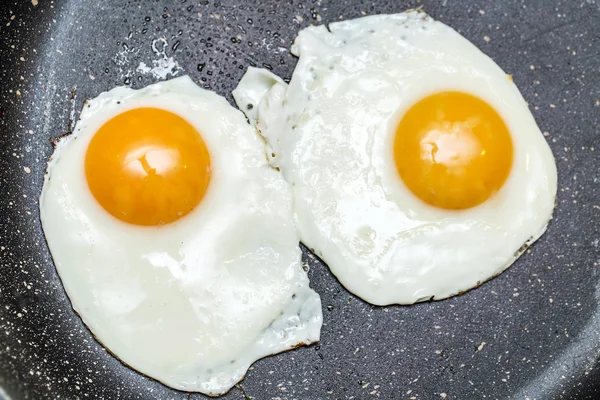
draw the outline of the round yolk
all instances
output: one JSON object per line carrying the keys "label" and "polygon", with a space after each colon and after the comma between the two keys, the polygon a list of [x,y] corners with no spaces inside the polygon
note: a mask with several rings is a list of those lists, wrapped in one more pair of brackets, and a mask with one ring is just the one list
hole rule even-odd
{"label": "round yolk", "polygon": [[210,179],[210,156],[199,132],[183,118],[170,112],[155,108],[140,108],[127,111],[111,119],[98,130],[92,139],[87,150],[85,161],[85,169],[87,182],[92,193],[100,205],[108,212],[118,219],[132,224],[148,226],[170,223],[186,215],[200,203],[207,189]]}
{"label": "round yolk", "polygon": [[409,189],[419,198],[429,204],[440,208],[457,210],[470,208],[484,202],[502,187],[510,172],[513,158],[513,147],[510,134],[503,120],[491,106],[477,97],[461,92],[441,92],[429,96],[414,104],[403,117],[396,130],[394,146],[394,156],[398,172]]}

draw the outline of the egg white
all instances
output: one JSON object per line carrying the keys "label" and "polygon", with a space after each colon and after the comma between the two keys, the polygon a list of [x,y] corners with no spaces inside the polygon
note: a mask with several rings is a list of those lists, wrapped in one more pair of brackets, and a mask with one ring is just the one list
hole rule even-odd
{"label": "egg white", "polygon": [[[60,142],[50,162],[40,201],[41,218],[45,235],[57,269],[73,307],[98,340],[122,361],[140,372],[176,389],[219,396],[242,379],[250,365],[259,358],[319,340],[322,317],[319,296],[310,288],[307,276],[301,265],[301,253],[292,218],[290,189],[278,172],[267,164],[262,141],[240,112],[215,93],[199,88],[186,76],[138,90],[115,88],[86,103],[72,135]],[[180,115],[200,132],[211,155],[212,176],[207,193],[197,208],[178,221],[158,227],[135,226],[112,217],[95,200],[86,183],[84,161],[87,147],[95,132],[112,117],[127,110],[141,107],[158,107]]]}
{"label": "egg white", "polygon": [[[317,253],[346,288],[370,303],[381,305],[396,303],[407,304],[433,299],[443,299],[474,287],[503,271],[534,241],[544,232],[553,210],[556,192],[556,168],[551,151],[519,91],[502,69],[456,31],[421,12],[413,11],[400,14],[373,16],[303,29],[295,40],[292,51],[299,59],[289,86],[267,71],[251,68],[234,91],[236,102],[267,140],[270,162],[281,170],[293,190],[295,218],[301,241]],[[405,186],[398,174],[392,154],[395,130],[403,114],[420,99],[440,91],[461,91],[475,95],[490,104],[504,120],[511,133],[514,149],[514,161],[510,175],[501,190],[481,205],[461,211],[444,210],[425,204]]]}

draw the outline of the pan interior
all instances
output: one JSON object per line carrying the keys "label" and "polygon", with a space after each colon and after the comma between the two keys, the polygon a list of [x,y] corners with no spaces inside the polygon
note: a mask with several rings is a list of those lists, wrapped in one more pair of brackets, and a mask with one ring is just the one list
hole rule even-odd
{"label": "pan interior", "polygon": [[49,140],[69,131],[85,101],[119,84],[139,88],[157,81],[187,74],[202,86],[223,95],[233,104],[230,94],[248,66],[264,67],[289,80],[296,61],[287,51],[299,28],[363,15],[400,12],[420,5],[431,16],[457,29],[513,76],[553,149],[560,174],[556,213],[545,236],[503,275],[464,295],[445,301],[405,307],[372,307],[346,292],[316,257],[303,248],[313,288],[322,296],[325,323],[320,344],[258,361],[238,388],[231,391],[224,399],[259,398],[393,398],[400,392],[412,398],[492,398],[594,398],[599,379],[597,361],[600,351],[598,297],[600,202],[599,154],[597,128],[600,124],[600,78],[596,69],[600,52],[600,6],[594,2],[541,1],[534,7],[516,0],[502,2],[382,1],[288,1],[284,2],[190,1],[123,2],[112,0],[93,6],[76,0],[59,2],[10,0],[0,13],[0,109],[1,157],[0,204],[4,205],[0,228],[0,376],[1,396],[17,399],[72,398],[184,399],[205,397],[173,391],[125,367],[99,345],[72,310],[53,265],[41,230],[37,201],[43,182],[46,162],[53,150]]}

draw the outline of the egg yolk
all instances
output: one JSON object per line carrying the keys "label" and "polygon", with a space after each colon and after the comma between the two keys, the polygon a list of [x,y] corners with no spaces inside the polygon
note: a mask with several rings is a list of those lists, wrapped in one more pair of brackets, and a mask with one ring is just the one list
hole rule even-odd
{"label": "egg yolk", "polygon": [[109,213],[122,221],[137,225],[152,226],[170,223],[186,215],[200,203],[207,189],[211,174],[209,152],[199,132],[189,123],[178,115],[165,110],[154,108],[140,108],[127,111],[111,119],[96,132],[89,145],[85,159],[85,172],[88,185],[93,195],[100,205]]}
{"label": "egg yolk", "polygon": [[400,176],[408,188],[421,200],[433,206],[445,209],[457,210],[466,209],[481,204],[500,189],[506,180],[512,167],[513,155],[513,146],[510,133],[503,120],[493,108],[483,100],[466,93],[450,91],[433,94],[421,100],[411,107],[402,118],[395,133],[394,150],[395,163]]}

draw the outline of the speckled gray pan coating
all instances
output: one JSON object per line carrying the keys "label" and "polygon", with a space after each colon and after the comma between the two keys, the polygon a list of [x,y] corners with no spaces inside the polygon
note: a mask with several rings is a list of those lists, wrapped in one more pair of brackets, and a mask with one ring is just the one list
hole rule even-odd
{"label": "speckled gray pan coating", "polygon": [[[555,154],[559,172],[558,208],[546,234],[513,267],[496,279],[458,298],[408,307],[372,307],[346,292],[318,259],[305,252],[313,287],[321,294],[325,313],[321,344],[257,361],[242,384],[223,398],[228,399],[541,399],[600,399],[600,312],[599,307],[600,211],[600,0],[533,1],[455,0],[391,1],[283,0],[279,1],[191,0],[106,1],[58,0],[4,0],[0,6],[0,205],[0,385],[12,399],[200,399],[204,396],[173,391],[123,366],[98,345],[71,308],[52,263],[40,226],[37,201],[43,182],[45,163],[52,151],[50,139],[68,130],[69,120],[76,118],[84,100],[117,85],[127,84],[138,88],[154,82],[160,70],[137,69],[142,62],[152,69],[152,61],[171,58],[179,65],[178,75],[189,74],[196,81],[233,101],[230,94],[248,65],[263,66],[289,80],[296,60],[287,51],[298,30],[311,24],[378,13],[391,13],[422,5],[425,12],[458,30],[514,77]],[[164,36],[166,44],[164,55],[154,53],[151,42]]]}

